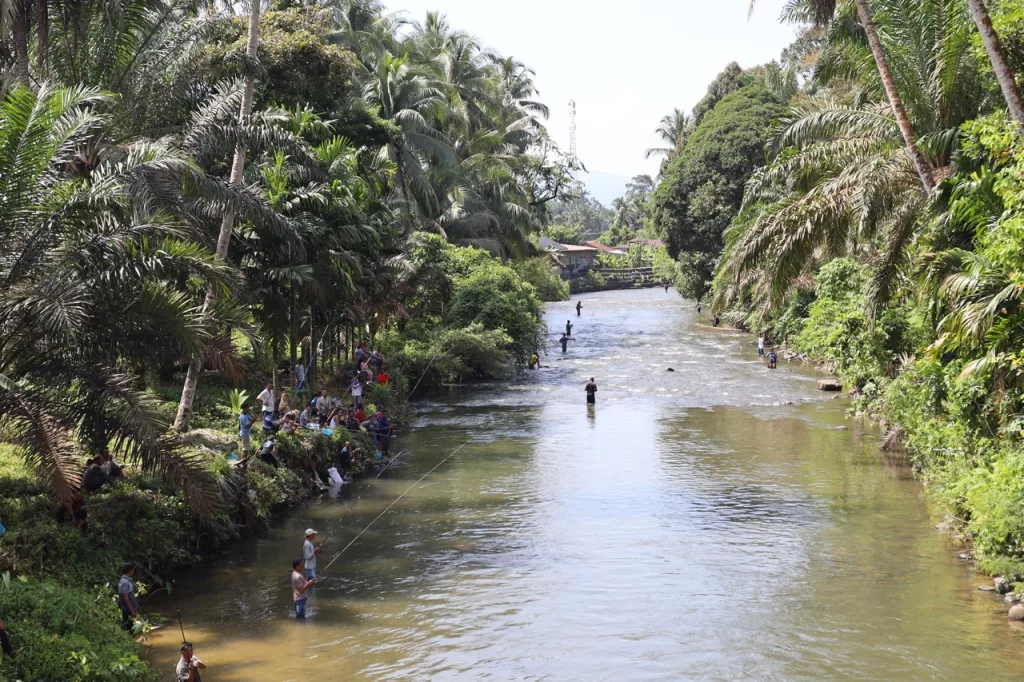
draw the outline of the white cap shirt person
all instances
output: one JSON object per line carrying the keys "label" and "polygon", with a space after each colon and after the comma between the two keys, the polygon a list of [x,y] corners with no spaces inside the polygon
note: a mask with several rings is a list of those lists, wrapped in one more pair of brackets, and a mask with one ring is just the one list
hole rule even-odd
{"label": "white cap shirt person", "polygon": [[305,532],[306,538],[303,547],[303,552],[305,573],[305,577],[310,580],[316,578],[316,556],[321,552],[321,548],[312,543],[316,539],[317,531],[309,527]]}
{"label": "white cap shirt person", "polygon": [[273,386],[271,383],[267,383],[263,392],[262,392],[257,396],[257,400],[262,404],[262,412],[266,413],[267,412],[274,413],[274,397]]}
{"label": "white cap shirt person", "polygon": [[199,671],[207,666],[194,655],[192,644],[186,641],[180,645],[181,657],[176,667],[176,678],[177,682],[202,682]]}

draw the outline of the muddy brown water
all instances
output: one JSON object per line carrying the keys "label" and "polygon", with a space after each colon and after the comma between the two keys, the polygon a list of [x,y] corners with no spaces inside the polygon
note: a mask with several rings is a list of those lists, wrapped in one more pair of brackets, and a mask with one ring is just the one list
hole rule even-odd
{"label": "muddy brown water", "polygon": [[[332,568],[333,579],[315,587],[306,623],[294,620],[287,574],[308,525],[325,531],[344,513],[351,491],[313,501],[258,539],[250,539],[178,581],[185,630],[208,667],[203,682],[354,680],[1018,680],[1024,677],[1024,634],[1008,625],[1002,601],[975,588],[981,582],[941,533],[909,471],[880,457],[877,429],[847,418],[848,402],[814,390],[818,375],[806,367],[782,363],[774,373],[758,362],[750,336],[698,331],[692,304],[658,289],[584,295],[583,316],[575,316],[575,301],[548,305],[549,347],[544,370],[415,406],[413,423],[394,448],[407,451],[408,465],[375,482],[325,548],[321,566],[409,485],[465,441],[471,441],[379,520]],[[148,658],[164,671],[172,671],[181,634],[170,625],[153,635]],[[583,385],[593,375],[600,386],[596,408],[585,406]],[[577,326],[564,356],[555,342],[568,318]],[[151,606],[172,619],[175,607],[164,600]]]}

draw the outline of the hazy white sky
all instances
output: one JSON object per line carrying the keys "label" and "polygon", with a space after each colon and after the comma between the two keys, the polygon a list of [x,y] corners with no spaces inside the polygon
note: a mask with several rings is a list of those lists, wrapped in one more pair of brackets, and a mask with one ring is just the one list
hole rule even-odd
{"label": "hazy white sky", "polygon": [[737,61],[744,69],[773,59],[793,40],[794,30],[777,22],[784,0],[758,0],[755,14],[748,20],[748,0],[633,0],[624,3],[607,0],[521,0],[499,3],[492,0],[385,0],[389,10],[405,10],[407,18],[420,21],[428,10],[443,10],[453,27],[475,34],[484,46],[515,57],[535,70],[541,99],[552,109],[548,128],[558,143],[568,150],[568,100],[577,100],[577,151],[588,170],[628,177],[640,173],[657,174],[658,160],[644,160],[644,149],[659,145],[653,132],[661,118],[676,106],[688,112],[704,94],[707,85],[728,62]]}

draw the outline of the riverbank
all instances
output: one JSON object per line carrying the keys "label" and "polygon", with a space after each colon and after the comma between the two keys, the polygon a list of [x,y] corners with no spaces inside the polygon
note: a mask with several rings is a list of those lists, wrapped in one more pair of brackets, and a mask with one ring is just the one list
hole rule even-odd
{"label": "riverbank", "polygon": [[[7,577],[0,584],[0,619],[4,619],[17,654],[13,661],[0,664],[0,680],[155,680],[159,675],[144,662],[136,638],[149,635],[149,623],[143,623],[131,636],[119,627],[120,616],[113,589],[124,561],[136,563],[141,612],[146,617],[148,597],[168,590],[172,576],[187,580],[188,571],[219,554],[239,540],[263,534],[271,524],[329,486],[328,468],[335,465],[357,480],[379,468],[374,445],[367,433],[298,431],[294,436],[276,436],[276,466],[255,456],[242,464],[236,425],[227,406],[227,392],[212,387],[198,396],[194,422],[205,426],[184,435],[183,461],[204,469],[221,493],[212,513],[200,514],[190,507],[181,489],[127,467],[122,478],[85,497],[86,526],[81,529],[55,519],[56,506],[47,490],[32,476],[12,447],[0,445],[0,520],[7,530],[0,540],[0,573]],[[377,407],[404,414],[402,396],[373,391]],[[362,453],[350,467],[342,467],[336,454],[347,439]],[[253,428],[253,447],[259,447],[259,428]]]}

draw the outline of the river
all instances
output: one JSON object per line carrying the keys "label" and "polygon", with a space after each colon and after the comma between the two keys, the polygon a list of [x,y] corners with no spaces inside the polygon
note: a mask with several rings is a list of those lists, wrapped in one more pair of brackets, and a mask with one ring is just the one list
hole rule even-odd
{"label": "river", "polygon": [[[422,474],[470,440],[374,525],[333,567],[336,578],[317,586],[306,623],[293,619],[288,575],[308,525],[324,531],[340,517],[349,502],[325,497],[296,512],[258,540],[247,541],[178,582],[185,630],[208,666],[203,681],[271,682],[325,680],[1020,680],[1024,674],[1024,635],[1009,626],[1001,600],[975,589],[981,582],[935,524],[909,471],[879,455],[877,428],[846,417],[849,402],[816,391],[812,369],[783,362],[775,372],[759,363],[749,336],[693,329],[696,311],[674,293],[655,289],[582,295],[583,313],[577,320],[572,303],[548,304],[549,366],[518,379],[415,405],[413,427],[395,443],[410,463],[374,483],[325,548],[320,566]],[[171,671],[181,634],[169,626],[153,635],[150,661]],[[577,326],[564,356],[554,341],[568,318]],[[583,384],[593,375],[599,386],[596,410],[585,406]]]}

